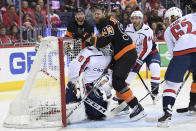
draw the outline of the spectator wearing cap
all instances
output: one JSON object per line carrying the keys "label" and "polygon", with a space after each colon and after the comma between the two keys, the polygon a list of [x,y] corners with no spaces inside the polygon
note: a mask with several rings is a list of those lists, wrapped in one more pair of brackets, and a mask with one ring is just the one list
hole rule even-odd
{"label": "spectator wearing cap", "polygon": [[92,25],[86,20],[85,19],[85,13],[83,8],[80,7],[76,9],[75,13],[75,17],[74,21],[71,21],[68,25],[66,35],[75,38],[73,39],[78,39],[82,41],[83,45],[82,46],[83,48],[89,43],[85,41],[87,40],[87,39],[94,34],[94,29],[93,25]]}
{"label": "spectator wearing cap", "polygon": [[111,0],[110,5],[111,6],[111,10],[116,10],[117,8],[121,9],[121,5],[119,1],[115,0]]}
{"label": "spectator wearing cap", "polygon": [[[58,15],[54,13],[54,10],[52,6],[50,6],[50,25],[54,28],[60,27],[61,23],[62,23],[59,16]],[[48,17],[48,16],[47,15],[47,17]]]}
{"label": "spectator wearing cap", "polygon": [[12,40],[10,39],[8,35],[6,35],[6,27],[2,25],[1,27],[0,25],[0,45],[8,44],[12,44]]}
{"label": "spectator wearing cap", "polygon": [[24,13],[25,15],[27,13],[31,15],[32,16],[33,16],[33,12],[35,12],[30,8],[28,6],[28,1],[23,1],[22,4],[22,10]]}
{"label": "spectator wearing cap", "polygon": [[15,25],[19,26],[19,16],[16,14],[15,7],[14,5],[10,5],[9,8],[8,12],[7,10],[5,14],[4,12],[3,18],[3,21],[4,25],[8,28],[13,24],[17,24]]}
{"label": "spectator wearing cap", "polygon": [[121,0],[121,6],[124,11],[125,9],[128,5],[133,8],[136,8],[137,6],[137,0]]}
{"label": "spectator wearing cap", "polygon": [[34,17],[37,24],[37,26],[42,27],[44,25],[46,25],[46,18],[44,14],[43,15],[41,11],[41,7],[38,3],[35,8]]}
{"label": "spectator wearing cap", "polygon": [[10,33],[9,38],[11,39],[12,43],[16,43],[20,41],[20,37],[19,33],[18,28],[16,25],[12,25],[10,28]]}

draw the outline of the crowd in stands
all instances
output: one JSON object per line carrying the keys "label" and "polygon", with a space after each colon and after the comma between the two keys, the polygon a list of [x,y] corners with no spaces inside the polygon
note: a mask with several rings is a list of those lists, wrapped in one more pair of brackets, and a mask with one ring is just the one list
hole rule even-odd
{"label": "crowd in stands", "polygon": [[[19,12],[21,13],[22,23],[21,23],[23,31],[23,36],[22,41],[30,41],[28,33],[32,33],[34,30],[32,29],[39,29],[40,33],[41,30],[49,25],[50,27],[55,28],[62,27],[66,27],[70,21],[74,19],[74,10],[79,6],[84,8],[85,10],[86,19],[92,24],[95,25],[93,18],[93,12],[92,8],[94,4],[100,1],[105,1],[108,5],[107,12],[117,19],[122,23],[124,28],[131,23],[130,18],[131,13],[136,10],[143,10],[144,16],[144,23],[149,25],[154,31],[155,40],[163,40],[163,34],[165,29],[164,20],[164,14],[166,10],[162,4],[160,0],[143,0],[141,3],[141,0],[79,0],[79,4],[77,0],[50,0],[50,4],[49,11],[47,9],[47,0],[22,0],[22,5],[21,3],[22,8],[21,12],[19,10],[19,5],[18,1],[14,0],[0,0],[0,45],[4,43],[9,44],[16,43],[20,41],[19,29],[20,25],[19,18]],[[41,35],[38,32],[37,35]],[[48,12],[50,13],[48,16]]]}

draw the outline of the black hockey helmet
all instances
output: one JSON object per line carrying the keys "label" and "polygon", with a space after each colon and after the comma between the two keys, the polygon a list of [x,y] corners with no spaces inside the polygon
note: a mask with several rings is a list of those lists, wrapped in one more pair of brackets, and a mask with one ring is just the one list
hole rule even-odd
{"label": "black hockey helmet", "polygon": [[83,12],[85,12],[83,8],[82,7],[78,7],[77,9],[76,7],[75,14],[81,12],[85,13]]}
{"label": "black hockey helmet", "polygon": [[94,10],[97,9],[101,9],[104,13],[107,8],[107,5],[103,2],[99,2],[95,4],[94,6]]}

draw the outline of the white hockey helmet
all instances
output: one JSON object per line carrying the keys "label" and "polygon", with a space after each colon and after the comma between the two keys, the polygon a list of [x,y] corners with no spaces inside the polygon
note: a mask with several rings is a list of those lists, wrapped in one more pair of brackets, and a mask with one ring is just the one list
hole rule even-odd
{"label": "white hockey helmet", "polygon": [[141,11],[134,11],[133,13],[132,11],[131,18],[135,16],[140,17],[142,18],[140,19],[143,19],[143,15]]}
{"label": "white hockey helmet", "polygon": [[170,22],[172,16],[177,16],[175,17],[181,18],[182,16],[182,10],[176,7],[172,7],[170,8],[165,12],[164,19],[168,18]]}

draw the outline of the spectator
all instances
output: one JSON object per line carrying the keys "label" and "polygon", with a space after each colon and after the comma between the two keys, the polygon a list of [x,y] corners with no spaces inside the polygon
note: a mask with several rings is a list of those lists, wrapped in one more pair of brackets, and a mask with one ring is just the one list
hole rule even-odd
{"label": "spectator", "polygon": [[36,6],[36,2],[34,1],[33,0],[30,4],[30,7],[33,12],[34,12]]}
{"label": "spectator", "polygon": [[42,0],[38,0],[37,3],[38,4],[41,6],[41,13],[46,17],[48,11],[44,8],[44,1]]}
{"label": "spectator", "polygon": [[32,17],[33,15],[33,10],[32,9],[28,7],[28,1],[23,1],[22,4],[22,11],[26,14],[27,13],[31,15]]}
{"label": "spectator", "polygon": [[131,13],[136,10],[136,8],[131,6],[132,5],[127,5],[125,9],[125,12],[129,14],[129,15],[133,14]]}
{"label": "spectator", "polygon": [[119,8],[115,8],[117,9],[113,9],[111,12],[111,15],[116,19],[119,21],[121,20],[121,12]]}
{"label": "spectator", "polygon": [[44,25],[46,25],[46,19],[44,15],[44,14],[41,13],[41,7],[38,3],[35,8],[34,16],[37,24],[37,26],[42,27]]}
{"label": "spectator", "polygon": [[2,1],[0,1],[0,23],[3,23],[3,15],[6,11],[6,7],[4,6]]}
{"label": "spectator", "polygon": [[[60,26],[61,25],[61,21],[59,16],[58,15],[54,13],[54,8],[53,10],[52,6],[50,6],[50,25],[54,28],[56,28]],[[47,15],[47,17],[48,17],[48,16]]]}
{"label": "spectator", "polygon": [[110,4],[111,8],[111,10],[114,10],[118,8],[121,9],[121,6],[119,1],[115,0],[111,0]]}
{"label": "spectator", "polygon": [[155,2],[154,5],[154,9],[152,10],[157,10],[158,12],[158,16],[162,18],[163,20],[164,14],[166,10],[165,8],[161,8],[161,6],[159,2]]}
{"label": "spectator", "polygon": [[9,10],[5,12],[7,13],[4,13],[3,18],[3,20],[5,22],[3,22],[6,27],[8,28],[13,24],[17,24],[15,25],[19,26],[19,17],[16,13],[14,4],[13,6],[12,4],[10,7],[9,5]]}
{"label": "spectator", "polygon": [[86,41],[88,38],[94,34],[94,27],[85,20],[85,16],[84,9],[80,7],[78,8],[77,9],[75,13],[75,20],[70,22],[68,25],[66,35],[69,36],[73,37],[74,39],[78,39],[82,41],[85,44],[81,45],[83,46],[83,49],[88,43]]}
{"label": "spectator", "polygon": [[85,13],[85,17],[88,22],[89,20],[89,24],[90,23],[93,25],[95,25],[95,22],[93,18],[93,13],[92,9],[93,11],[91,3],[89,1],[86,5]]}
{"label": "spectator", "polygon": [[137,6],[137,0],[121,0],[121,6],[124,11],[125,9],[128,5],[133,8],[136,8]]}
{"label": "spectator", "polygon": [[16,25],[12,25],[10,28],[10,32],[11,32],[9,36],[12,42],[12,43],[16,43],[20,41],[20,37],[19,33],[18,28]]}
{"label": "spectator", "polygon": [[72,13],[67,11],[69,10],[66,9],[66,8],[62,11],[64,12],[60,12],[56,13],[59,15],[61,22],[62,20],[61,26],[63,27],[67,27],[69,22],[73,20],[74,19]]}
{"label": "spectator", "polygon": [[123,12],[123,16],[121,22],[123,25],[123,29],[126,29],[127,25],[131,23],[129,14],[125,12],[124,14]]}
{"label": "spectator", "polygon": [[160,10],[161,9],[165,9],[161,3],[160,0],[147,0],[146,5],[146,6],[150,12],[154,9],[155,9],[155,3],[158,3],[159,5]]}
{"label": "spectator", "polygon": [[158,10],[154,9],[150,15],[148,19],[148,23],[151,28],[153,22],[154,23],[162,22],[162,18],[158,16]]}
{"label": "spectator", "polygon": [[22,25],[27,28],[31,28],[35,26],[36,24],[36,23],[35,19],[32,18],[30,14],[26,13],[27,14],[24,14],[22,23],[23,21],[23,24]]}
{"label": "spectator", "polygon": [[76,0],[70,0],[68,3],[67,1],[65,6],[68,10],[68,12],[74,12],[74,11],[77,7],[77,5]]}
{"label": "spectator", "polygon": [[8,44],[12,44],[12,43],[11,39],[7,36],[9,35],[6,35],[6,27],[2,25],[1,27],[0,25],[0,45]]}

